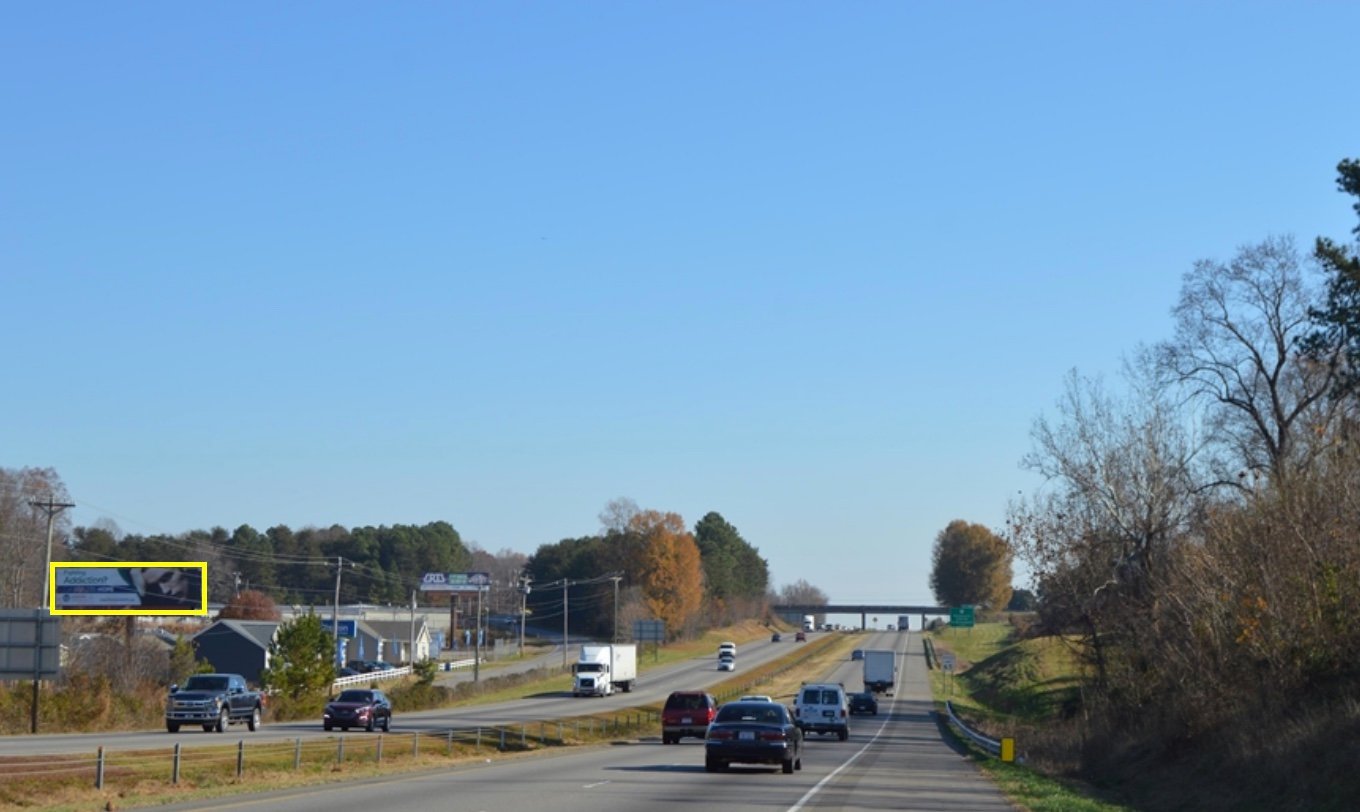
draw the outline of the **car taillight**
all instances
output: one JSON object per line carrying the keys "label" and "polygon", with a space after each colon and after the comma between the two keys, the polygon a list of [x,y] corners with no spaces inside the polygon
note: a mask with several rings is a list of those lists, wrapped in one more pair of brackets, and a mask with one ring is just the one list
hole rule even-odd
{"label": "car taillight", "polygon": [[724,729],[710,729],[707,734],[707,738],[718,740],[729,740],[735,737],[732,731]]}
{"label": "car taillight", "polygon": [[766,741],[784,741],[787,739],[786,734],[782,731],[768,731],[760,733],[760,739]]}

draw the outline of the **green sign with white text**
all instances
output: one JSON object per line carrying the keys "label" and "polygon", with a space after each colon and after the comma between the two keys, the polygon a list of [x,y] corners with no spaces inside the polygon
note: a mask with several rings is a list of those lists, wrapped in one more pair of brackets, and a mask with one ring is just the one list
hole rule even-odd
{"label": "green sign with white text", "polygon": [[970,628],[974,626],[974,607],[970,605],[951,607],[950,614],[950,625],[959,628]]}

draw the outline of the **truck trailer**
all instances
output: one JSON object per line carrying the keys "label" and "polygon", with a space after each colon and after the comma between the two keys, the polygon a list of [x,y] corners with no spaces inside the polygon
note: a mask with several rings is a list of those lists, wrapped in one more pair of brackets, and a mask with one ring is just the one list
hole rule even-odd
{"label": "truck trailer", "polygon": [[816,630],[816,619],[814,615],[804,615],[803,618],[802,630],[807,632]]}
{"label": "truck trailer", "polygon": [[863,680],[865,690],[875,693],[891,693],[895,682],[896,660],[896,653],[889,650],[868,650],[864,652],[863,667]]}
{"label": "truck trailer", "polygon": [[588,644],[582,646],[579,658],[574,667],[573,696],[609,696],[617,690],[630,692],[637,675],[636,644],[611,644],[598,645]]}

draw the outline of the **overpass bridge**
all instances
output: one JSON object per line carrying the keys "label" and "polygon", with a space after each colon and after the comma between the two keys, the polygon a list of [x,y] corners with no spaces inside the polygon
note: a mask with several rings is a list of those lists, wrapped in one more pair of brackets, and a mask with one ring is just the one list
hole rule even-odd
{"label": "overpass bridge", "polygon": [[859,614],[861,619],[861,629],[867,629],[867,616],[882,616],[919,615],[924,627],[927,615],[948,616],[951,608],[938,606],[907,604],[848,604],[829,603],[811,605],[805,604],[775,604],[770,607],[776,613],[795,622],[801,622],[801,617],[805,615]]}

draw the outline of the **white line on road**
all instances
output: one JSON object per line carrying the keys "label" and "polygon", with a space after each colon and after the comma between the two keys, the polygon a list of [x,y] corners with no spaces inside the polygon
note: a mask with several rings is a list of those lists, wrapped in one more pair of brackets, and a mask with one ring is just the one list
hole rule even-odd
{"label": "white line on road", "polygon": [[583,785],[583,789],[589,789],[594,788],[612,783],[610,780],[596,782],[591,784]]}
{"label": "white line on road", "polygon": [[[865,745],[805,793],[796,804],[789,808],[786,812],[800,812],[822,789],[826,785],[867,751],[877,740],[886,729],[889,719],[885,717],[879,728]],[[904,660],[905,656],[904,650],[898,660]],[[897,701],[894,690],[893,705]],[[903,669],[899,670],[899,674],[904,673]]]}

